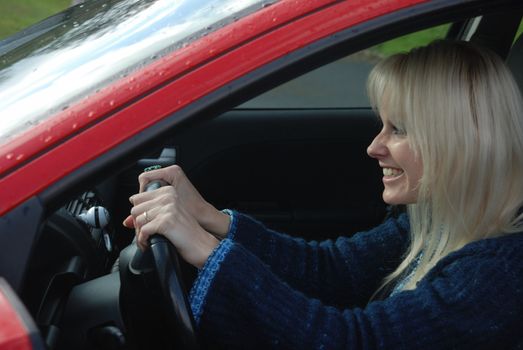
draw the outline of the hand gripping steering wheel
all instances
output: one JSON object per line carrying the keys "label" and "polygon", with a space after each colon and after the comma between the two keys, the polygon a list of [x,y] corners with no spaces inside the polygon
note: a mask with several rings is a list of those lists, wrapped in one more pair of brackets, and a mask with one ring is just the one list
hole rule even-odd
{"label": "hand gripping steering wheel", "polygon": [[[193,316],[188,301],[186,291],[182,283],[179,256],[174,246],[163,236],[156,234],[151,237],[149,241],[151,247],[143,253],[139,250],[137,251],[132,264],[136,266],[142,264],[144,260],[150,259],[153,268],[155,269],[162,295],[164,299],[167,319],[170,327],[177,332],[181,344],[183,344],[183,349],[194,350],[200,349],[196,337]],[[161,181],[154,181],[145,186],[145,191],[152,191],[166,184]],[[137,260],[143,260],[139,263]]]}

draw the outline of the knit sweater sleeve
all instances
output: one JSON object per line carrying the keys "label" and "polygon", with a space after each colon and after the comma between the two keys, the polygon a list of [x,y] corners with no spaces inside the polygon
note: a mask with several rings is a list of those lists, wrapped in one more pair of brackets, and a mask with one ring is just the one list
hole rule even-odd
{"label": "knit sweater sleeve", "polygon": [[372,302],[365,307],[343,310],[328,306],[293,289],[270,271],[267,265],[239,244],[226,240],[227,251],[208,286],[198,323],[199,332],[203,341],[212,348],[218,344],[229,349],[452,349],[516,348],[522,321],[523,289],[522,280],[523,272],[521,255],[515,249],[507,254],[477,251],[466,252],[440,262],[418,285],[414,290],[401,292],[385,300]]}
{"label": "knit sweater sleeve", "polygon": [[378,287],[384,277],[396,268],[407,246],[408,240],[408,218],[405,214],[396,219],[390,219],[381,225],[369,231],[357,233],[351,237],[341,237],[335,240],[317,241],[309,242],[267,229],[263,224],[250,217],[234,211],[229,237],[257,256],[274,273],[292,287],[311,297],[317,298],[326,303],[334,306],[345,307],[365,304]]}

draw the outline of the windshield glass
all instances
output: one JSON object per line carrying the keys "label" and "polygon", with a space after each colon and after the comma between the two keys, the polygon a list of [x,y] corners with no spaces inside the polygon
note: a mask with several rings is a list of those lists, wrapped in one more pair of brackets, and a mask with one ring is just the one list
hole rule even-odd
{"label": "windshield glass", "polygon": [[10,137],[40,122],[47,117],[61,110],[67,109],[71,103],[175,50],[239,18],[278,0],[124,0],[102,1],[92,0],[56,15],[0,43],[0,143],[5,143]]}

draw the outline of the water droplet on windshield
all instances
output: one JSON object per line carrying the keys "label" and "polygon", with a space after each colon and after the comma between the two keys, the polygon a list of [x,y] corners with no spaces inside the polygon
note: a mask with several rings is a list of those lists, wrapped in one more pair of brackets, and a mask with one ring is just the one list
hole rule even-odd
{"label": "water droplet on windshield", "polygon": [[24,158],[24,154],[21,154],[17,156],[16,159],[18,161],[22,160]]}
{"label": "water droplet on windshield", "polygon": [[75,122],[72,126],[72,128],[73,130],[77,128],[78,126],[77,122],[76,124]]}
{"label": "water droplet on windshield", "polygon": [[47,136],[44,140],[45,143],[47,143],[51,141],[53,137],[51,136]]}
{"label": "water droplet on windshield", "polygon": [[115,101],[113,100],[112,99],[109,103],[110,106],[114,106],[115,105]]}
{"label": "water droplet on windshield", "polygon": [[67,105],[63,107],[62,106],[62,111],[64,111],[70,107]]}
{"label": "water droplet on windshield", "polygon": [[15,156],[11,153],[10,153],[6,155],[6,159],[10,160]]}
{"label": "water droplet on windshield", "polygon": [[90,118],[94,116],[94,111],[90,111],[88,114],[89,119]]}

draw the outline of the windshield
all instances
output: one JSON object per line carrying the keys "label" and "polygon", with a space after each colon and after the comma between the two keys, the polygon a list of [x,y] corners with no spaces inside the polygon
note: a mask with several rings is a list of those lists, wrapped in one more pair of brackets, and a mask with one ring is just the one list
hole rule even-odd
{"label": "windshield", "polygon": [[5,143],[11,137],[42,121],[47,117],[61,110],[65,110],[73,102],[88,95],[139,68],[223,26],[278,0],[124,0],[102,1],[92,0],[56,15],[0,43],[0,143]]}

